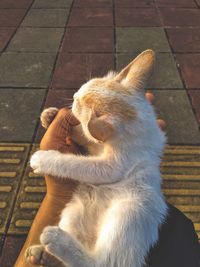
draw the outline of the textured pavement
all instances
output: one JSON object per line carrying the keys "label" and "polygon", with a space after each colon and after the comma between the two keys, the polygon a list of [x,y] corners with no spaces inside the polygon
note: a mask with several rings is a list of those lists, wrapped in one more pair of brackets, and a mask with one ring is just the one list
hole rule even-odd
{"label": "textured pavement", "polygon": [[[0,7],[0,182],[0,250],[4,255],[7,247],[12,247],[12,237],[27,233],[45,191],[45,186],[43,178],[34,176],[29,168],[28,161],[30,155],[40,141],[43,131],[39,124],[39,115],[44,108],[50,106],[69,106],[74,92],[85,82],[92,77],[102,76],[112,69],[119,70],[132,60],[136,55],[145,49],[152,48],[157,52],[157,64],[148,88],[155,92],[155,106],[158,116],[166,120],[167,124],[166,132],[168,137],[168,145],[162,167],[164,181],[163,188],[168,200],[182,210],[194,223],[200,237],[200,86],[200,0],[64,0],[0,0]],[[23,235],[18,244],[22,244]],[[17,255],[13,252],[13,261]]]}

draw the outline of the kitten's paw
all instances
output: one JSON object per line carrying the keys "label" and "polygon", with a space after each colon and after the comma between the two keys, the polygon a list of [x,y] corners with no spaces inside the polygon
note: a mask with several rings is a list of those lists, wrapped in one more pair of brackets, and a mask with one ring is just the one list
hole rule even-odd
{"label": "kitten's paw", "polygon": [[40,117],[41,123],[42,126],[46,129],[47,129],[57,114],[58,113],[58,109],[54,107],[50,107],[50,108],[45,109],[42,113]]}
{"label": "kitten's paw", "polygon": [[52,150],[47,151],[39,150],[33,154],[30,160],[30,166],[33,168],[34,172],[34,173],[41,174],[51,174],[53,175],[52,171],[53,169],[53,164],[55,163],[55,159],[60,155],[60,152]]}
{"label": "kitten's paw", "polygon": [[59,259],[47,251],[43,245],[35,245],[28,248],[27,249],[25,253],[25,257],[27,262],[31,264],[36,265],[48,267],[60,267],[65,266]]}
{"label": "kitten's paw", "polygon": [[67,244],[66,235],[66,233],[58,227],[56,226],[49,226],[45,228],[40,236],[40,240],[41,244],[43,244],[49,252],[59,257],[62,250],[66,248]]}

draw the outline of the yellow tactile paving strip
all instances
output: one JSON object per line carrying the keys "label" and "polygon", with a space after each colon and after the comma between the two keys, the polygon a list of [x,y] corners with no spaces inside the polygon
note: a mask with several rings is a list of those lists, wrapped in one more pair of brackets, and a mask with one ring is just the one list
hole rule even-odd
{"label": "yellow tactile paving strip", "polygon": [[[200,239],[200,146],[168,146],[165,151],[165,154],[161,168],[163,179],[163,190],[169,202],[177,207],[189,217],[194,223],[195,227]],[[19,234],[27,233],[34,217],[39,207],[46,190],[44,180],[43,178],[33,173],[28,165],[27,165],[21,185],[16,204],[14,210],[12,219],[8,233]],[[2,207],[6,203],[1,203]],[[9,187],[9,184],[4,185]],[[34,146],[33,152],[36,148]],[[12,176],[11,172],[9,175]]]}
{"label": "yellow tactile paving strip", "polygon": [[30,148],[30,145],[26,144],[14,144],[0,143],[0,234],[5,233],[8,227],[9,221],[12,214],[12,210],[18,190],[20,185],[21,179]]}

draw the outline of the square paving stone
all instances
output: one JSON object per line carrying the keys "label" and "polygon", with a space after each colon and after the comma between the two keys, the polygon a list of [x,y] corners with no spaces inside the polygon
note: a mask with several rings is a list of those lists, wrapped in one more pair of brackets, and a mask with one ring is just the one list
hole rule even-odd
{"label": "square paving stone", "polygon": [[163,25],[166,26],[199,26],[200,24],[200,9],[178,8],[160,8],[160,13],[163,21]]}
{"label": "square paving stone", "polygon": [[112,7],[112,0],[94,0],[96,1],[92,0],[74,0],[74,7]]}
{"label": "square paving stone", "polygon": [[151,27],[147,28],[137,27],[123,28],[119,27],[117,28],[116,29],[116,35],[117,41],[116,46],[117,52],[140,52],[146,49],[150,49],[150,48],[158,52],[170,52],[170,48],[164,31],[162,28]]}
{"label": "square paving stone", "polygon": [[25,9],[0,9],[0,27],[17,27],[19,25],[23,18],[27,10]]}
{"label": "square paving stone", "polygon": [[[173,88],[171,89],[178,88],[183,88],[183,85],[180,77],[173,57],[172,54],[167,53],[161,54],[163,53],[157,53],[156,56],[156,63],[154,73],[149,83],[149,87],[153,89],[156,88]],[[130,63],[137,55],[138,54],[117,54],[117,69],[120,70]]]}
{"label": "square paving stone", "polygon": [[105,75],[110,70],[114,69],[114,54],[69,54],[61,53],[58,58],[53,78],[52,88],[69,88],[71,89],[78,88],[92,77],[101,76]]}
{"label": "square paving stone", "polygon": [[14,0],[1,0],[0,3],[0,8],[14,8],[18,9],[23,8],[27,8],[31,5],[32,1],[33,0],[16,0],[18,1]]}
{"label": "square paving stone", "polygon": [[114,33],[113,28],[101,28],[103,27],[83,28],[74,27],[72,28],[68,28],[65,34],[64,39],[62,46],[62,51],[65,52],[82,52],[80,53],[87,52],[114,52]]}
{"label": "square paving stone", "polygon": [[169,41],[172,47],[174,52],[200,52],[200,29],[198,28],[189,28],[183,27],[185,28],[171,28],[167,29],[168,37],[169,37]]}
{"label": "square paving stone", "polygon": [[15,30],[15,28],[0,28],[0,51],[2,51],[6,46],[13,34]]}
{"label": "square paving stone", "polygon": [[168,139],[168,144],[200,144],[200,134],[196,120],[194,115],[187,95],[185,91],[175,90],[154,90],[155,100],[154,104],[158,113],[158,117],[164,119],[167,124],[166,131]]}
{"label": "square paving stone", "polygon": [[111,8],[73,8],[71,12],[70,17],[68,24],[68,26],[74,27],[74,26],[78,27],[97,26],[113,26],[113,12]]}
{"label": "square paving stone", "polygon": [[194,0],[155,0],[156,4],[160,7],[160,6],[167,7],[190,7],[194,8],[197,7],[197,6]]}
{"label": "square paving stone", "polygon": [[47,88],[49,84],[51,74],[55,60],[56,54],[39,53],[3,53],[0,58],[0,87],[30,87]]}
{"label": "square paving stone", "polygon": [[69,12],[69,9],[30,9],[30,10],[23,21],[22,26],[29,27],[65,27]]}
{"label": "square paving stone", "polygon": [[0,138],[1,141],[12,142],[18,141],[27,142],[31,142],[33,137],[34,131],[37,124],[45,94],[45,90],[33,89],[34,90],[18,89],[12,89],[0,89],[0,127],[1,131]]}
{"label": "square paving stone", "polygon": [[115,11],[115,16],[116,26],[145,26],[149,27],[154,26],[161,26],[161,22],[158,14],[155,8],[136,8],[138,9],[132,8],[116,8]]}
{"label": "square paving stone", "polygon": [[7,49],[7,51],[11,51],[30,52],[57,52],[60,44],[60,42],[64,32],[64,29],[60,28],[24,28],[20,27],[17,31],[15,35],[12,39]]}
{"label": "square paving stone", "polygon": [[[78,91],[75,89],[69,90],[63,89],[65,90],[49,90],[48,93],[45,103],[43,110],[44,109],[50,107],[64,108],[63,107],[71,108],[71,107],[73,100],[73,96],[76,91]],[[34,142],[35,143],[40,143],[41,140],[45,132],[45,130],[40,124],[38,128]]]}
{"label": "square paving stone", "polygon": [[74,0],[35,0],[32,6],[32,8],[63,8],[70,7],[73,1]]}
{"label": "square paving stone", "polygon": [[154,6],[154,1],[152,0],[115,0],[115,4],[118,8],[118,6],[123,7],[147,7]]}
{"label": "square paving stone", "polygon": [[200,89],[197,90],[188,90],[188,93],[190,97],[193,108],[195,110],[195,114],[198,121],[200,127]]}
{"label": "square paving stone", "polygon": [[200,70],[200,54],[176,54],[177,62],[180,66],[182,76],[185,82],[187,88],[200,88],[200,74],[199,76]]}

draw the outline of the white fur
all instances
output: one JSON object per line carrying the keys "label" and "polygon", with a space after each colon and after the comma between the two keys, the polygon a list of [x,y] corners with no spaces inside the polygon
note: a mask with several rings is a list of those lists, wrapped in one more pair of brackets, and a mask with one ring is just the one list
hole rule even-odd
{"label": "white fur", "polygon": [[[59,228],[51,227],[45,230],[41,237],[41,243],[47,246],[48,250],[62,260],[67,266],[78,267],[142,267],[149,250],[157,242],[159,226],[163,223],[167,212],[167,208],[161,190],[161,180],[159,167],[165,141],[164,133],[157,126],[155,114],[152,107],[141,92],[135,92],[130,96],[116,94],[100,87],[98,93],[108,97],[121,97],[138,112],[135,120],[127,122],[122,121],[118,117],[110,116],[108,119],[116,131],[113,137],[101,144],[101,152],[95,155],[83,156],[67,154],[62,154],[56,151],[38,151],[31,157],[31,165],[35,172],[42,173],[64,178],[68,177],[81,182],[72,200],[62,212]],[[77,104],[75,99],[72,111],[82,123],[83,132],[87,127],[91,111],[87,109],[77,111]],[[80,98],[89,91],[96,90],[89,81],[78,92],[74,98]],[[92,142],[93,138],[87,130],[86,135]],[[106,78],[113,79],[113,74]],[[94,140],[95,146],[98,141]]]}

